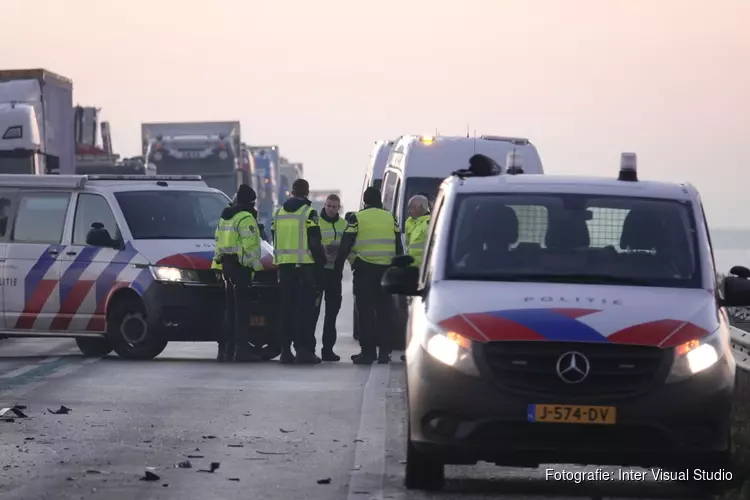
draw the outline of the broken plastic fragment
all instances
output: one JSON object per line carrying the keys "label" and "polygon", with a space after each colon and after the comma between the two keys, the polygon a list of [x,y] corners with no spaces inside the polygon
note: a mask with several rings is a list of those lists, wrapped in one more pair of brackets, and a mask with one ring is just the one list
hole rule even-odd
{"label": "broken plastic fragment", "polygon": [[59,409],[54,411],[48,408],[48,410],[51,414],[62,415],[69,414],[72,410],[68,408],[63,405],[61,405]]}
{"label": "broken plastic fragment", "polygon": [[331,478],[324,478],[326,479],[321,479],[317,481],[317,484],[330,484],[331,482]]}
{"label": "broken plastic fragment", "polygon": [[156,474],[150,471],[146,470],[143,477],[140,478],[141,481],[156,481],[160,479],[160,477]]}

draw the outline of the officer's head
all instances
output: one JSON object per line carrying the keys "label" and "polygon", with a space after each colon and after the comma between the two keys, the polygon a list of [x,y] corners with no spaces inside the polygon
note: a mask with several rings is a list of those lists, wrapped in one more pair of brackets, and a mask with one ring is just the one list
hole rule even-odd
{"label": "officer's head", "polygon": [[427,197],[423,195],[414,195],[409,201],[408,205],[409,215],[414,218],[420,217],[426,214],[429,210],[429,201]]}
{"label": "officer's head", "polygon": [[257,197],[256,193],[253,188],[246,184],[241,184],[238,189],[233,200],[235,204],[245,206],[250,205],[254,205],[256,201]]}
{"label": "officer's head", "polygon": [[371,186],[366,189],[363,195],[363,202],[365,206],[374,207],[382,207],[381,196],[380,190],[375,187]]}
{"label": "officer's head", "polygon": [[292,185],[292,195],[296,197],[303,198],[308,198],[310,190],[308,181],[300,178],[294,181]]}
{"label": "officer's head", "polygon": [[340,198],[335,194],[330,194],[327,198],[324,206],[324,210],[326,214],[329,218],[335,217],[339,212],[341,205]]}

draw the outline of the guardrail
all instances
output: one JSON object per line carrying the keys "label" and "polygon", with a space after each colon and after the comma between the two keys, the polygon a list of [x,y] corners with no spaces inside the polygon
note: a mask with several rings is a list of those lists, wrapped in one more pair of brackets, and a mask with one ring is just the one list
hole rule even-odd
{"label": "guardrail", "polygon": [[[750,332],[746,331],[738,326],[731,325],[730,328],[732,349],[737,363],[737,367],[750,372]],[[750,329],[750,323],[746,323],[748,329]]]}

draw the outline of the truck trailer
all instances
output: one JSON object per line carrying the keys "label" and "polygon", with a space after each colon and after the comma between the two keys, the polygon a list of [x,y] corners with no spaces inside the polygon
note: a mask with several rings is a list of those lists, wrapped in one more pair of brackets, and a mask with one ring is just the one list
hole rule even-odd
{"label": "truck trailer", "polygon": [[44,69],[21,69],[19,70],[0,70],[0,173],[31,174],[75,174],[73,86],[72,80]]}

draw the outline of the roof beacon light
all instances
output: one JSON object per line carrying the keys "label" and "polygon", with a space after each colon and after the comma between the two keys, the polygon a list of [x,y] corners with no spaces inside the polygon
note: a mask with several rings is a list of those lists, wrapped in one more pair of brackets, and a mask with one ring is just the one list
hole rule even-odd
{"label": "roof beacon light", "polygon": [[621,153],[621,165],[618,180],[623,181],[628,181],[633,182],[638,181],[637,172],[637,157],[636,153]]}
{"label": "roof beacon light", "polygon": [[420,139],[421,142],[428,145],[433,143],[434,139],[434,137],[430,136],[421,136]]}
{"label": "roof beacon light", "polygon": [[524,173],[523,158],[519,152],[514,149],[506,154],[506,174],[513,175],[520,174]]}

